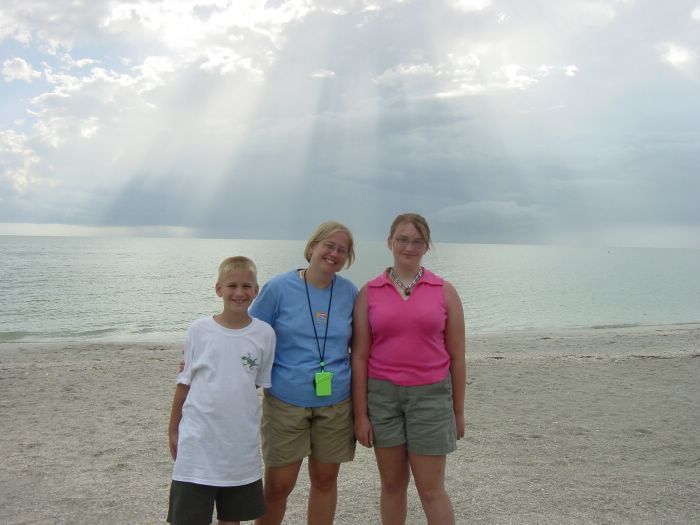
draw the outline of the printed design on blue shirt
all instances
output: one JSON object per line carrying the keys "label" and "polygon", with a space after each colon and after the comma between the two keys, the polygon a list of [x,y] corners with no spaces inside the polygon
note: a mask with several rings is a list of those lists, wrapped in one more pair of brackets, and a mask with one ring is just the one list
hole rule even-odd
{"label": "printed design on blue shirt", "polygon": [[319,324],[323,324],[327,322],[327,317],[328,317],[326,312],[316,311],[315,314],[316,323]]}
{"label": "printed design on blue shirt", "polygon": [[248,373],[253,371],[260,366],[257,359],[252,357],[249,352],[248,354],[241,357],[242,366],[247,369]]}

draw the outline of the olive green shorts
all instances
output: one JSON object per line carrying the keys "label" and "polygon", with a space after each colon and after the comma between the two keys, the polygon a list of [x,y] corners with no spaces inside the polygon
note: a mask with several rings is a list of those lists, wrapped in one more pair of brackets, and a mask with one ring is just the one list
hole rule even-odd
{"label": "olive green shorts", "polygon": [[388,381],[368,378],[368,413],[374,436],[374,446],[381,448],[405,445],[409,453],[421,455],[446,455],[456,449],[456,425],[453,408],[451,380],[448,374],[445,379],[433,384],[414,386],[398,386]]}
{"label": "olive green shorts", "polygon": [[347,399],[331,406],[310,408],[300,407],[283,402],[265,391],[262,404],[261,436],[263,459],[266,467],[283,467],[309,456],[322,463],[342,463],[354,460],[355,448],[351,400]]}

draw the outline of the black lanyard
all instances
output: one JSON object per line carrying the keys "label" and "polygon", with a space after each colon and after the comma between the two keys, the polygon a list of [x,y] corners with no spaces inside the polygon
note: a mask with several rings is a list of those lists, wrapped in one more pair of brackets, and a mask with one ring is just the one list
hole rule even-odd
{"label": "black lanyard", "polygon": [[331,285],[331,287],[327,313],[326,318],[326,324],[323,342],[323,348],[321,348],[315,324],[315,321],[311,304],[309,291],[306,276],[306,269],[303,273],[309,311],[311,318],[316,342],[319,354],[321,371],[324,371],[324,367],[325,365],[324,360],[327,337],[328,327],[330,320],[331,307],[333,295],[333,291],[335,279],[334,275]]}

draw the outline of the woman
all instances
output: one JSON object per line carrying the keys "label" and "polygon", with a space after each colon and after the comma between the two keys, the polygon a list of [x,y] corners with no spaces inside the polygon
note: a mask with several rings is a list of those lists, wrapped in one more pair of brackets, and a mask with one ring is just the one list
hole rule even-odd
{"label": "woman", "polygon": [[284,517],[288,497],[294,488],[303,459],[307,456],[310,481],[308,508],[308,523],[332,525],[335,513],[337,497],[337,480],[340,464],[353,459],[355,450],[350,393],[349,343],[352,329],[352,311],[358,288],[348,280],[336,275],[345,265],[350,266],[355,258],[352,235],[348,228],[336,222],[325,222],[312,234],[305,248],[305,257],[309,264],[306,269],[298,269],[276,276],[265,285],[250,309],[251,315],[269,323],[275,331],[277,340],[272,375],[272,387],[265,390],[261,430],[263,455],[265,466],[264,488],[267,513],[255,523],[259,525],[281,524]]}
{"label": "woman", "polygon": [[405,524],[407,511],[407,488],[411,472],[429,525],[455,524],[452,505],[444,486],[446,455],[456,449],[456,440],[464,436],[464,399],[466,378],[464,317],[460,298],[452,285],[420,265],[431,244],[429,225],[422,216],[412,213],[398,215],[391,226],[387,244],[393,255],[393,266],[365,285],[358,294],[354,313],[352,355],[353,406],[356,438],[365,447],[374,447],[381,483],[381,518],[384,525]]}

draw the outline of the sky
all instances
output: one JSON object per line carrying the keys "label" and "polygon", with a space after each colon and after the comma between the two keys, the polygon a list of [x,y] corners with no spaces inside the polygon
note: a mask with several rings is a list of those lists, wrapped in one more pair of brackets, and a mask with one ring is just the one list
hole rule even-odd
{"label": "sky", "polygon": [[348,225],[359,239],[383,240],[394,215],[411,210],[425,215],[437,242],[550,244],[700,248],[700,0],[558,0],[111,0],[0,0],[0,234],[189,236],[225,238],[305,239],[322,220],[338,220]]}

